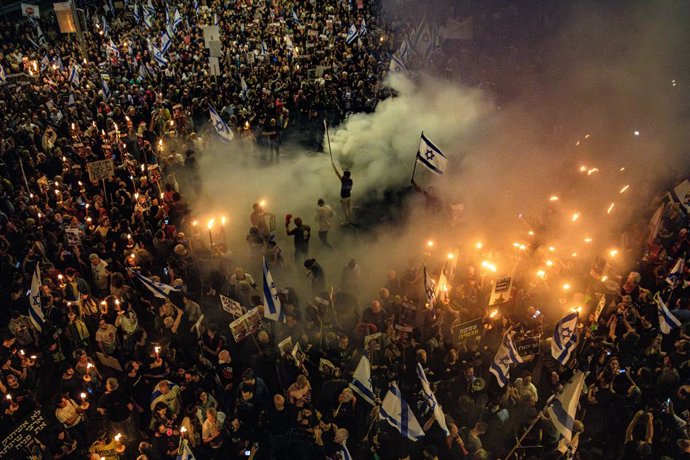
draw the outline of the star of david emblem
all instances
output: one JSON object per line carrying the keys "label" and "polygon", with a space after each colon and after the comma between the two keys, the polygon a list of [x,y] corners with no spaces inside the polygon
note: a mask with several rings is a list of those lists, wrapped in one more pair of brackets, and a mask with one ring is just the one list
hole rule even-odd
{"label": "star of david emblem", "polygon": [[435,157],[435,156],[434,152],[430,149],[427,148],[425,152],[425,158],[430,161]]}
{"label": "star of david emblem", "polygon": [[503,366],[507,366],[510,364],[510,360],[509,357],[505,356],[499,359],[499,364]]}
{"label": "star of david emblem", "polygon": [[564,327],[561,331],[561,336],[563,339],[567,339],[571,337],[572,333],[572,332],[569,327]]}
{"label": "star of david emblem", "polygon": [[40,299],[40,295],[37,295],[32,297],[32,305],[40,308],[41,306]]}
{"label": "star of david emblem", "polygon": [[216,129],[220,132],[226,131],[225,130],[225,129],[222,122],[221,121],[217,121],[215,124]]}

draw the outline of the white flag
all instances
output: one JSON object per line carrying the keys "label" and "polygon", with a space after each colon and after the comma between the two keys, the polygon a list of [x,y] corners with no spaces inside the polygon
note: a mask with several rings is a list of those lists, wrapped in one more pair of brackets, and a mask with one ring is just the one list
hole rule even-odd
{"label": "white flag", "polygon": [[578,313],[576,311],[569,313],[556,324],[553,335],[551,345],[551,350],[553,358],[563,365],[568,362],[577,343],[577,336],[576,329],[578,321]]}
{"label": "white flag", "polygon": [[433,412],[435,418],[441,428],[445,433],[446,437],[450,435],[450,433],[446,423],[445,415],[435,396],[430,387],[430,384],[426,376],[421,363],[417,363],[417,374],[420,380],[422,387],[422,391],[429,407]]}
{"label": "white flag", "polygon": [[512,329],[508,329],[503,336],[502,342],[494,358],[494,360],[490,367],[490,372],[495,376],[500,387],[505,386],[509,380],[509,370],[511,364],[522,363],[523,361],[516,349],[513,341],[510,335]]}
{"label": "white flag", "polygon": [[346,42],[349,46],[350,45],[358,38],[359,34],[358,30],[354,24],[352,24],[349,29],[346,38]]}
{"label": "white flag", "polygon": [[163,299],[168,299],[171,291],[179,290],[171,286],[161,282],[155,281],[140,274],[140,272],[130,269],[130,272],[134,274],[135,278],[139,280],[144,286],[152,292],[154,296]]}

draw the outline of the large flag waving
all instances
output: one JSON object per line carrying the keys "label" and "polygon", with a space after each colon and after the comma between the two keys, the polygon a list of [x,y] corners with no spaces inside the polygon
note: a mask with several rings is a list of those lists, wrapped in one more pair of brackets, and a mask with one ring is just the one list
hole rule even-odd
{"label": "large flag waving", "polygon": [[353,379],[349,385],[352,390],[356,392],[366,401],[371,405],[375,405],[375,395],[373,391],[373,387],[371,377],[371,369],[369,360],[366,356],[362,356],[356,369],[353,375]]}
{"label": "large flag waving", "polygon": [[430,387],[430,384],[426,376],[421,363],[417,363],[417,374],[420,380],[422,386],[422,390],[430,409],[433,413],[436,420],[445,433],[446,437],[450,435],[446,422],[445,416],[440,405],[439,405],[435,396]]}
{"label": "large flag waving", "polygon": [[76,66],[72,65],[70,71],[69,77],[68,79],[69,83],[73,86],[79,87],[80,85],[80,80],[78,68]]}
{"label": "large flag waving", "polygon": [[496,354],[493,362],[490,367],[490,372],[494,374],[500,387],[505,386],[509,379],[509,369],[511,364],[522,363],[523,361],[516,349],[513,341],[510,335],[511,331],[509,328],[503,335],[502,342]]}
{"label": "large flag waving", "polygon": [[178,290],[173,287],[164,283],[158,282],[144,276],[139,272],[134,270],[129,269],[130,273],[134,274],[134,277],[140,281],[144,286],[152,292],[154,296],[163,299],[168,299],[171,291]]}
{"label": "large flag waving", "polygon": [[565,365],[570,358],[577,343],[577,335],[576,330],[578,319],[578,313],[576,311],[569,313],[556,324],[551,344],[551,349],[552,355],[560,364]]}
{"label": "large flag waving", "polygon": [[663,334],[669,334],[674,328],[680,327],[681,323],[669,310],[661,298],[658,291],[654,296],[654,300],[657,305],[659,321],[660,328]]}
{"label": "large flag waving", "polygon": [[407,69],[403,61],[397,56],[395,54],[391,55],[391,59],[389,67],[389,73],[407,73]]}
{"label": "large flag waving", "polygon": [[32,279],[30,295],[29,314],[29,318],[36,329],[40,332],[42,332],[45,319],[42,308],[41,297],[41,283],[40,268],[37,262]]}
{"label": "large flag waving", "polygon": [[557,430],[569,441],[572,439],[573,432],[573,428],[579,400],[581,394],[585,376],[584,372],[578,371],[568,383],[564,387],[561,393],[551,399],[546,410],[549,415],[552,422]]}
{"label": "large flag waving", "polygon": [[359,34],[357,27],[353,24],[352,24],[349,29],[347,33],[346,40],[346,44],[350,45],[358,38]]}
{"label": "large flag waving", "polygon": [[398,430],[403,436],[408,438],[414,442],[424,437],[425,433],[407,403],[403,398],[398,387],[394,383],[390,388],[383,400],[379,413],[379,417],[386,420],[389,424]]}
{"label": "large flag waving", "polygon": [[417,154],[417,160],[434,173],[442,175],[445,169],[446,169],[447,159],[441,150],[437,147],[422,133],[419,148]]}
{"label": "large flag waving", "polygon": [[216,111],[212,105],[209,105],[209,109],[210,117],[212,123],[216,131],[223,141],[228,142],[232,141],[234,138],[234,134],[225,122]]}
{"label": "large flag waving", "polygon": [[270,320],[284,322],[285,320],[285,316],[280,299],[278,295],[277,289],[267,264],[265,257],[263,259],[263,281],[264,307],[264,317]]}

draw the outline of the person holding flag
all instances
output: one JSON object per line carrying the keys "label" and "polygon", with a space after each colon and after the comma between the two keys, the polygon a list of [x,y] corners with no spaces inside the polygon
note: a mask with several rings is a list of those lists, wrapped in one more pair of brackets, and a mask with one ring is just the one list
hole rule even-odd
{"label": "person holding flag", "polygon": [[511,364],[516,364],[524,362],[517,351],[512,338],[513,333],[510,327],[503,335],[502,342],[498,350],[490,367],[490,372],[495,376],[500,387],[504,387],[509,381],[509,372]]}
{"label": "person holding flag", "polygon": [[557,323],[552,337],[551,348],[552,355],[554,359],[564,366],[566,365],[576,347],[578,339],[577,331],[578,319],[578,311],[571,311]]}
{"label": "person holding flag", "polygon": [[394,382],[390,387],[383,400],[379,413],[379,418],[387,421],[390,425],[398,430],[402,436],[416,442],[425,436],[425,434],[417,419],[409,406],[402,396],[399,389]]}
{"label": "person holding flag", "polygon": [[349,387],[363,398],[367,402],[372,405],[375,405],[376,397],[373,390],[373,386],[371,376],[371,368],[370,363],[367,357],[363,355],[353,375],[352,381],[350,382]]}
{"label": "person holding flag", "polygon": [[285,322],[285,315],[280,298],[279,299],[277,288],[267,264],[265,256],[263,258],[263,286],[264,308],[264,317],[273,321]]}
{"label": "person holding flag", "polygon": [[668,335],[672,330],[677,328],[681,326],[681,323],[676,316],[671,313],[666,305],[661,298],[660,294],[658,291],[654,296],[654,300],[657,306],[660,330],[661,330],[663,334]]}
{"label": "person holding flag", "polygon": [[231,142],[234,138],[234,133],[220,116],[212,105],[209,105],[209,109],[210,119],[217,133],[224,142]]}

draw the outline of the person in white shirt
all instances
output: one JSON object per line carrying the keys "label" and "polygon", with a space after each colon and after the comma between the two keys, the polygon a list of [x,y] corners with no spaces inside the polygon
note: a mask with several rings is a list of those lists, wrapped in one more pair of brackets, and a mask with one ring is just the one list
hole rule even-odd
{"label": "person in white shirt", "polygon": [[328,232],[331,227],[331,219],[336,215],[330,205],[326,204],[322,198],[317,201],[316,216],[316,220],[319,225],[318,235],[322,245],[328,248],[333,248],[328,241]]}
{"label": "person in white shirt", "polygon": [[532,382],[532,376],[529,371],[525,371],[522,377],[515,379],[514,385],[520,398],[527,394],[531,394],[534,398],[534,402],[538,401],[538,395],[536,387]]}

